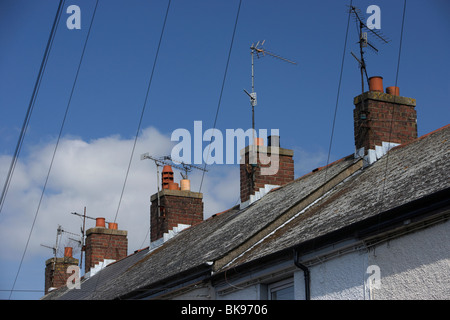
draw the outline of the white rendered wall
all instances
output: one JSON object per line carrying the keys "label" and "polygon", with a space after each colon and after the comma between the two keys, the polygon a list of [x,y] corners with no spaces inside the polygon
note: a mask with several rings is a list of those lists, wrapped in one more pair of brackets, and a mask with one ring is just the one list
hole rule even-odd
{"label": "white rendered wall", "polygon": [[[310,267],[311,291],[311,299],[326,300],[338,300],[342,299],[347,300],[357,300],[365,298],[364,289],[364,282],[366,277],[367,263],[367,254],[359,252],[354,252],[324,262],[320,264]],[[296,300],[305,300],[304,272],[300,270],[294,274],[294,287]]]}
{"label": "white rendered wall", "polygon": [[450,299],[450,222],[448,221],[404,236],[382,244],[369,253],[369,263],[380,267],[381,275],[381,287],[372,291],[372,299],[412,299],[416,300],[423,299]]}
{"label": "white rendered wall", "polygon": [[232,292],[226,295],[218,295],[216,296],[217,300],[260,300],[260,293],[261,286],[258,284],[256,284],[245,288],[244,289]]}
{"label": "white rendered wall", "polygon": [[[391,299],[412,300],[425,299],[450,299],[450,222],[448,221],[390,240],[372,248],[369,252],[363,251],[346,254],[314,266],[310,267],[311,285],[311,299],[351,300],[364,299],[384,300]],[[296,299],[305,299],[304,282],[304,276],[301,270],[294,274]],[[372,273],[368,273],[368,266],[375,266],[379,268],[380,279],[379,288],[369,287],[367,280]]]}

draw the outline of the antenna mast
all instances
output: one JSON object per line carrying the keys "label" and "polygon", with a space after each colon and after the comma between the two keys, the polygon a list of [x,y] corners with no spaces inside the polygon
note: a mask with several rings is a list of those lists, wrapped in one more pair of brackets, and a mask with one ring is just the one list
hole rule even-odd
{"label": "antenna mast", "polygon": [[55,245],[52,247],[45,245],[41,244],[41,246],[48,248],[53,250],[53,254],[54,258],[53,257],[52,272],[51,281],[52,287],[53,285],[54,273],[56,269],[56,262],[58,246],[59,242],[59,238],[62,234],[62,227],[59,225],[58,225],[56,237]]}
{"label": "antenna mast", "polygon": [[40,245],[42,246],[53,250],[53,254],[55,259],[56,259],[57,251],[58,250],[59,238],[62,234],[63,231],[61,226],[59,225],[58,225],[56,237],[55,245],[51,247],[52,246],[48,246],[43,244]]}
{"label": "antenna mast", "polygon": [[[158,216],[160,216],[160,202],[159,191],[160,193],[159,182],[160,177],[159,170],[159,166],[169,165],[181,171],[180,173],[183,179],[188,179],[188,172],[192,171],[192,169],[195,169],[207,172],[209,170],[191,164],[187,164],[182,161],[178,160],[174,160],[171,156],[155,157],[149,155],[149,153],[141,154],[141,160],[149,159],[154,161],[157,168],[157,189],[158,211]],[[175,164],[176,161],[179,164]]]}
{"label": "antenna mast", "polygon": [[[52,249],[54,258],[53,261],[52,268],[52,272],[55,272],[56,268],[56,259],[60,241],[63,233],[72,234],[70,235],[80,236],[78,235],[64,230],[61,225],[58,225],[56,236],[55,245],[51,247],[43,244],[40,245],[42,246],[51,249]],[[69,239],[80,243],[82,242],[77,239],[69,238]],[[53,274],[52,276],[52,286],[53,284]]]}
{"label": "antenna mast", "polygon": [[74,212],[70,213],[79,216],[83,218],[83,225],[81,229],[82,236],[81,239],[81,244],[80,263],[80,267],[82,267],[83,255],[83,251],[85,251],[85,224],[86,218],[94,220],[97,220],[94,218],[86,215],[86,207],[84,207],[84,211],[83,214],[80,214],[76,212]]}
{"label": "antenna mast", "polygon": [[263,56],[268,55],[281,60],[295,65],[297,63],[295,62],[275,54],[267,50],[262,47],[266,41],[264,39],[263,41],[259,41],[255,44],[253,43],[250,48],[251,50],[251,78],[252,86],[251,93],[244,89],[244,91],[250,98],[251,105],[252,109],[252,122],[253,136],[255,131],[255,121],[254,108],[257,104],[257,97],[256,93],[254,89],[254,55],[256,55],[259,59],[261,54]]}
{"label": "antenna mast", "polygon": [[[364,52],[363,48],[369,47],[371,49],[376,53],[378,53],[378,49],[369,42],[367,37],[368,33],[374,36],[383,43],[387,43],[390,41],[384,37],[379,31],[369,28],[363,21],[360,16],[361,12],[357,7],[351,6],[350,9],[351,14],[353,14],[355,20],[359,25],[359,42],[358,40],[360,51],[360,55],[359,59],[352,51],[351,53],[354,58],[358,61],[360,67],[361,77],[361,81],[362,93],[364,93],[364,74],[368,83],[368,78],[366,64],[364,57],[365,52]],[[363,32],[364,29],[369,32]]]}

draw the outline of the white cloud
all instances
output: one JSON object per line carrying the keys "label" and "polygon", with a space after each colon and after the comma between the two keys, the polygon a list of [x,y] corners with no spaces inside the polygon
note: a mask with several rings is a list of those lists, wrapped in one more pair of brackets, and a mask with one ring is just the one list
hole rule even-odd
{"label": "white cloud", "polygon": [[[48,258],[52,255],[51,251],[40,244],[54,246],[58,224],[72,233],[80,233],[81,218],[69,213],[74,212],[82,213],[85,206],[87,215],[93,217],[105,217],[107,221],[113,221],[116,214],[134,139],[124,139],[117,135],[89,141],[84,141],[78,138],[66,137],[61,140],[56,154],[46,190],[38,214],[26,255],[27,259],[39,255]],[[0,216],[0,240],[2,244],[0,251],[0,260],[19,260],[23,252],[37,209],[43,186],[55,145],[53,141],[32,148],[25,158],[18,161],[6,200]],[[140,154],[147,152],[156,156],[169,155],[173,144],[168,137],[153,128],[148,128],[143,131],[138,140],[117,219],[119,229],[128,230],[129,252],[141,248],[149,227],[149,218],[150,196],[156,192],[156,168],[154,162],[150,160],[140,161]],[[204,198],[205,218],[217,212],[225,210],[235,204],[239,196],[239,170],[237,166],[223,166],[208,167],[209,172],[205,176],[202,187]],[[4,182],[11,156],[1,156],[0,161],[0,176]],[[199,188],[201,177],[201,171],[194,171],[190,174],[192,192]],[[92,220],[87,220],[87,229],[95,224]],[[68,236],[64,238],[61,248],[69,241]],[[176,180],[182,178],[177,172]],[[143,246],[148,245],[148,237]]]}

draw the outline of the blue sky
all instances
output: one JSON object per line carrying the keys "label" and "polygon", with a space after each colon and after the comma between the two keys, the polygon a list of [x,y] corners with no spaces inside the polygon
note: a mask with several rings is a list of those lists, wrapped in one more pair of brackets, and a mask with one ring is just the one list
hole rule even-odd
{"label": "blue sky", "polygon": [[[87,215],[113,218],[115,214],[142,108],[168,2],[164,0],[144,1],[100,0],[58,149],[47,187],[11,299],[36,299],[43,295],[45,260],[52,256],[52,252],[39,244],[53,245],[58,224],[73,232],[79,232],[80,220],[69,213],[87,208]],[[217,130],[251,128],[251,107],[243,89],[251,90],[250,44],[265,39],[265,49],[297,62],[295,66],[267,56],[255,61],[255,90],[259,96],[256,111],[256,128],[279,129],[282,147],[293,149],[295,153],[296,177],[326,163],[336,102],[347,21],[347,1],[305,1],[243,0],[240,12],[217,122]],[[168,155],[171,149],[170,135],[175,129],[184,128],[193,133],[194,121],[203,121],[203,131],[213,126],[239,1],[173,0],[171,6],[147,102],[137,146],[117,220],[120,228],[129,231],[130,252],[148,244],[148,197],[156,191],[154,164],[139,159],[140,153],[149,152],[156,156]],[[0,298],[8,299],[31,227],[74,80],[94,9],[95,1],[66,0],[65,8],[73,3],[81,8],[81,30],[68,30],[65,22],[70,15],[63,11],[14,175],[0,217],[0,269]],[[2,187],[16,145],[59,2],[55,0],[0,0],[0,179]],[[400,95],[417,99],[418,131],[422,135],[448,124],[450,112],[447,104],[450,99],[450,46],[446,38],[450,31],[450,4],[447,0],[417,1],[408,0],[407,4],[398,82]],[[352,19],[348,35],[330,162],[353,153],[353,98],[360,93],[360,71],[349,51],[358,52],[356,26]],[[403,1],[354,0],[353,4],[361,9],[364,19],[368,5],[378,5],[381,10],[381,32],[391,40],[388,44],[372,41],[379,50],[378,54],[368,52],[366,56],[368,76],[383,76],[385,87],[395,85],[403,7]],[[229,208],[238,201],[239,176],[235,165],[210,166],[204,186],[206,216]],[[198,188],[201,174],[192,172],[192,189]]]}

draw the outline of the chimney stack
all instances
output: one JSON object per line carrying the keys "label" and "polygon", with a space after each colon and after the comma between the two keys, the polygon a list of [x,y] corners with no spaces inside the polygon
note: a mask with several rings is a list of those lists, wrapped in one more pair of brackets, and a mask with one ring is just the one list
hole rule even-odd
{"label": "chimney stack", "polygon": [[164,235],[170,232],[181,225],[184,227],[193,225],[203,221],[203,194],[190,191],[190,182],[187,178],[180,181],[181,188],[173,179],[173,172],[171,166],[168,165],[163,167],[162,178],[162,190],[151,196],[150,220],[151,236],[151,242],[154,242],[164,237]]}
{"label": "chimney stack", "polygon": [[85,273],[89,272],[91,268],[107,259],[115,260],[119,260],[127,256],[128,245],[127,236],[127,231],[122,230],[118,230],[118,226],[117,223],[108,223],[108,228],[106,228],[105,218],[96,218],[96,226],[87,230],[86,233],[85,258]]}
{"label": "chimney stack", "polygon": [[387,152],[391,147],[401,144],[407,143],[417,138],[417,119],[415,107],[417,103],[415,99],[399,96],[399,88],[394,86],[386,87],[386,94],[383,90],[383,77],[371,77],[369,80],[369,91],[362,94],[354,98],[354,120],[355,156],[365,158],[367,164],[371,164]]}
{"label": "chimney stack", "polygon": [[79,260],[72,257],[72,247],[65,247],[64,252],[64,258],[53,258],[46,260],[45,277],[45,294],[46,294],[53,289],[56,289],[66,285],[67,280],[71,275],[71,273],[67,273],[68,266],[78,266]]}
{"label": "chimney stack", "polygon": [[[241,208],[244,208],[255,200],[259,198],[260,192],[265,192],[269,189],[284,185],[294,180],[294,173],[293,150],[280,148],[280,136],[268,136],[268,147],[263,145],[262,140],[255,141],[254,145],[248,146],[241,150],[240,179],[240,190]],[[251,159],[256,157],[256,161]],[[256,156],[252,156],[253,152]]]}

